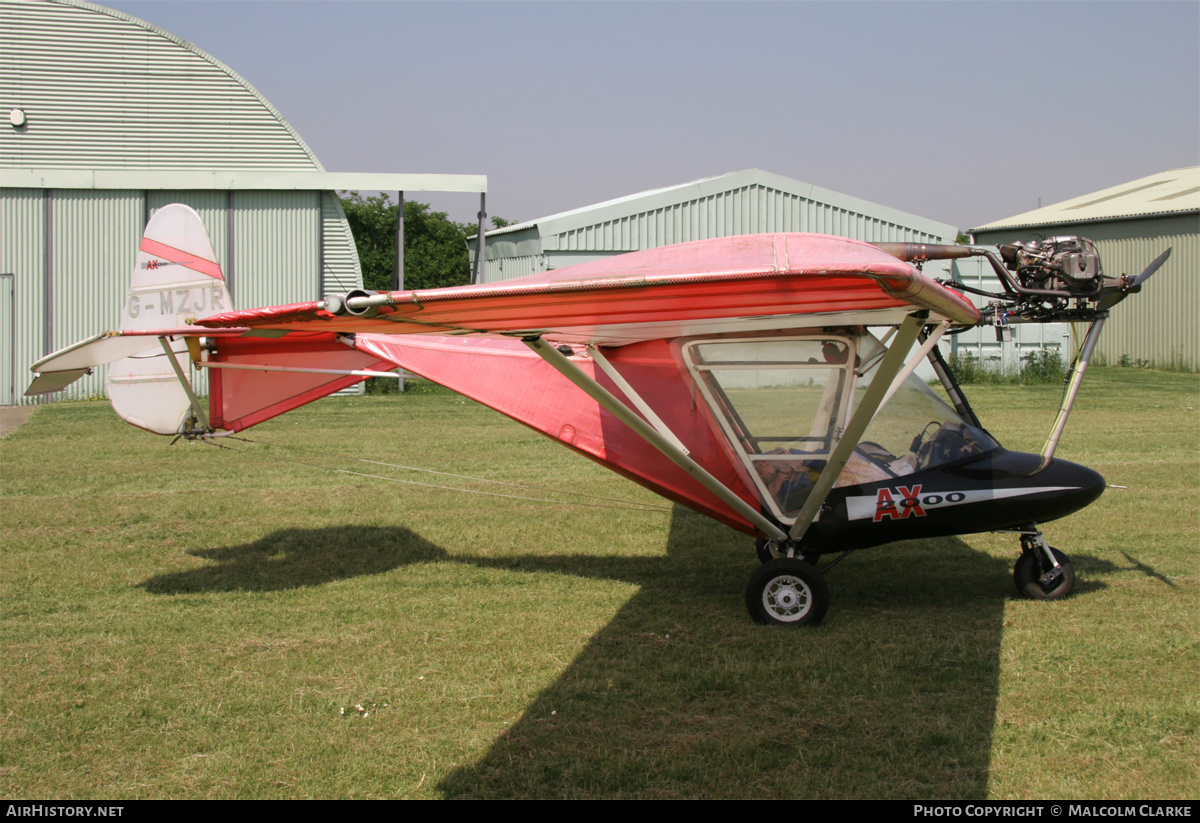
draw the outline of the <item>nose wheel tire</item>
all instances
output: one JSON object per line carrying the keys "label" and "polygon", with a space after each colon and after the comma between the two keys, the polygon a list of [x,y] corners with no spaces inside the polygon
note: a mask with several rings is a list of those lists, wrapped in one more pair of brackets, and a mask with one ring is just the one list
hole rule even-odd
{"label": "nose wheel tire", "polygon": [[779,558],[766,563],[752,574],[746,590],[746,604],[751,616],[757,623],[787,626],[817,626],[825,615],[829,602],[828,585],[818,570],[806,562],[790,558]]}
{"label": "nose wheel tire", "polygon": [[1038,549],[1024,550],[1015,564],[1013,575],[1017,591],[1025,598],[1036,600],[1058,600],[1067,597],[1072,591],[1075,579],[1073,566],[1067,556],[1051,546],[1051,551],[1059,564],[1058,575],[1049,565]]}

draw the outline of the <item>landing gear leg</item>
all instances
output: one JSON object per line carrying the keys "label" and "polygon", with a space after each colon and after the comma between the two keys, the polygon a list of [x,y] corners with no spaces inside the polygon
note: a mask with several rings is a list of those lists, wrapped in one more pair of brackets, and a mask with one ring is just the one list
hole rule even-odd
{"label": "landing gear leg", "polygon": [[775,559],[778,552],[778,543],[775,541],[770,541],[762,538],[758,538],[755,543],[755,548],[757,556],[761,563],[766,563]]}
{"label": "landing gear leg", "polygon": [[784,543],[758,538],[755,543],[756,554],[761,563],[767,563],[778,558],[796,556],[813,566],[817,565],[820,555],[816,553],[806,554],[797,553],[794,549],[789,552]]}
{"label": "landing gear leg", "polygon": [[1037,600],[1058,600],[1067,597],[1072,591],[1075,579],[1073,566],[1065,554],[1047,544],[1041,531],[1028,531],[1021,535],[1022,553],[1016,562],[1013,573],[1015,586],[1022,597]]}

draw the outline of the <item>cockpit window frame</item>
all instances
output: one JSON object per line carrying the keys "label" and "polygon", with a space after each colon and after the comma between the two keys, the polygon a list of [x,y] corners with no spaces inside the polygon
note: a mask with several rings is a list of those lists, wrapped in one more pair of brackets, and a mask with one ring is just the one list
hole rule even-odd
{"label": "cockpit window frame", "polygon": [[[755,464],[763,462],[797,463],[801,456],[793,453],[763,454],[759,444],[784,438],[756,435],[750,430],[712,372],[743,370],[767,371],[776,369],[838,371],[840,384],[819,450],[803,455],[814,461],[826,460],[840,441],[853,410],[854,391],[859,378],[856,372],[859,348],[858,337],[849,333],[823,332],[765,337],[708,338],[685,342],[681,348],[681,358],[711,413],[721,429],[731,450],[739,457],[749,477],[774,517],[784,523],[795,522],[796,512],[787,514]],[[698,355],[698,347],[730,344],[811,342],[834,341],[845,346],[846,356],[842,362],[815,362],[792,360],[705,362]],[[815,439],[810,436],[787,438],[786,442]]]}

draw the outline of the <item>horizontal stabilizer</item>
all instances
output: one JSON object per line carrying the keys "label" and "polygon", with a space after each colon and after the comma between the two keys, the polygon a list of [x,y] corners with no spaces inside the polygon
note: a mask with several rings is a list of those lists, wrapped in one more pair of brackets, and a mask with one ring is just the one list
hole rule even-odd
{"label": "horizontal stabilizer", "polygon": [[160,338],[195,336],[215,337],[232,334],[239,335],[249,331],[245,329],[211,330],[191,327],[174,329],[158,329],[151,332],[128,332],[112,331],[100,333],[55,352],[34,363],[30,368],[37,376],[26,392],[26,396],[51,393],[62,390],[97,366],[109,364],[125,358],[134,358],[144,355],[156,356],[162,353]]}
{"label": "horizontal stabilizer", "polygon": [[26,396],[45,394],[62,390],[89,372],[92,368],[149,351],[161,349],[157,337],[124,337],[112,331],[98,334],[60,350],[34,363],[31,368],[38,376],[25,392]]}
{"label": "horizontal stabilizer", "polygon": [[52,393],[62,390],[90,372],[90,369],[78,369],[54,372],[38,375],[32,382],[25,392],[25,396],[34,396]]}

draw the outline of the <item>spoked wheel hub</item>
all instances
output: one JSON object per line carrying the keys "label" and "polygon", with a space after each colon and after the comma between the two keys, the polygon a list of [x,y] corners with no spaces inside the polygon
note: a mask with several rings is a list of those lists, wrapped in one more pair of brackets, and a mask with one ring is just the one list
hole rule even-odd
{"label": "spoked wheel hub", "polygon": [[763,605],[773,616],[784,622],[793,622],[802,618],[810,608],[812,598],[810,590],[800,579],[788,576],[773,578],[763,593]]}

